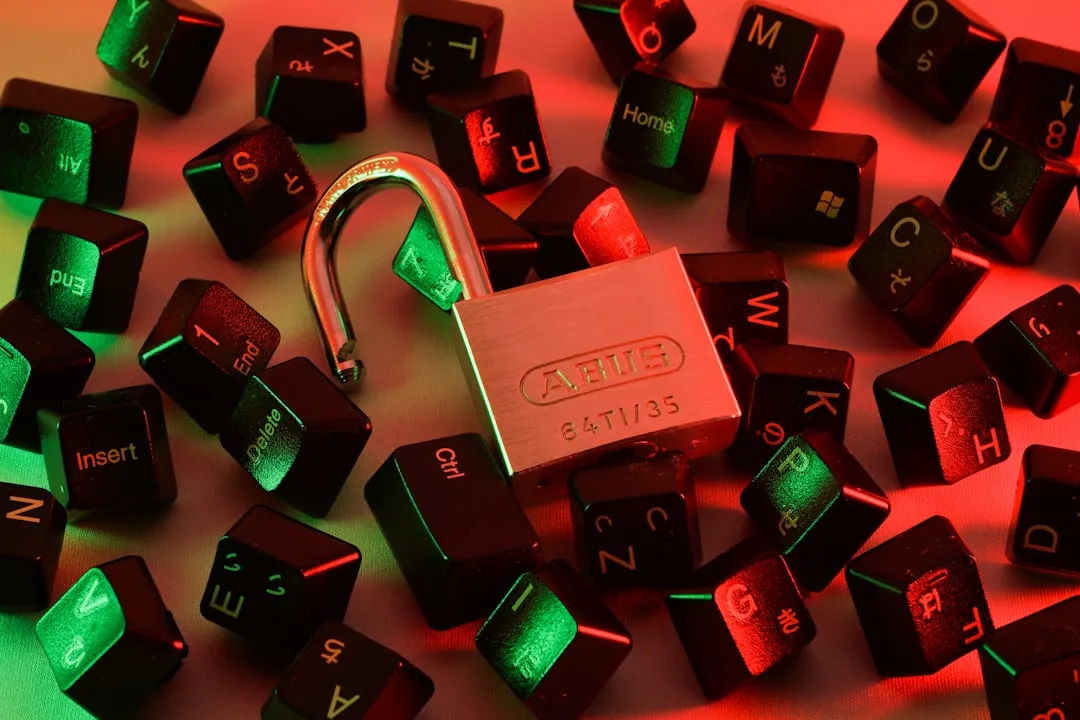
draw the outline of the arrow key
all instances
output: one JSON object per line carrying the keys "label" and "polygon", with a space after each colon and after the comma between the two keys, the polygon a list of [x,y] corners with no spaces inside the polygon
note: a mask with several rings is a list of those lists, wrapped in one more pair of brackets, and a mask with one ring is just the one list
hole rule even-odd
{"label": "arrow key", "polygon": [[990,121],[999,124],[1003,131],[1036,150],[1068,158],[1073,152],[1080,122],[1080,110],[1075,105],[1080,102],[1080,52],[1024,38],[1015,38],[1009,46],[1004,67],[990,115]]}

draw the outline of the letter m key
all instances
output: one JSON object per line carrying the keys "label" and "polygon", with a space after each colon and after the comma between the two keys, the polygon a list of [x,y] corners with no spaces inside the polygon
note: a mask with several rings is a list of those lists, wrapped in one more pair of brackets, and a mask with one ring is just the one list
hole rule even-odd
{"label": "letter m key", "polygon": [[762,46],[766,44],[771,51],[782,28],[782,21],[778,20],[773,22],[768,31],[764,30],[765,19],[761,12],[757,13],[754,21],[751,27],[747,42],[756,42],[757,46]]}

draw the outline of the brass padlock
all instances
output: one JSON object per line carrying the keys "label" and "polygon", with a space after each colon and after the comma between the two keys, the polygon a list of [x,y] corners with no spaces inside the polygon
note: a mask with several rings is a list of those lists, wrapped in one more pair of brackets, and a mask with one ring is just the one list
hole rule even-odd
{"label": "brass padlock", "polygon": [[674,249],[585,270],[493,294],[481,255],[453,182],[432,162],[403,152],[374,156],[350,168],[327,189],[315,208],[304,237],[302,261],[305,284],[318,323],[332,373],[344,383],[359,383],[363,374],[352,327],[340,291],[333,260],[337,237],[352,211],[374,191],[399,184],[412,188],[428,207],[454,275],[461,285],[462,299],[452,305],[451,314],[460,332],[460,357],[478,407],[485,408],[494,443],[509,478],[542,481],[564,478],[574,468],[591,464],[613,451],[636,446],[683,451],[691,459],[720,451],[732,443],[741,413],[700,311],[678,252]]}

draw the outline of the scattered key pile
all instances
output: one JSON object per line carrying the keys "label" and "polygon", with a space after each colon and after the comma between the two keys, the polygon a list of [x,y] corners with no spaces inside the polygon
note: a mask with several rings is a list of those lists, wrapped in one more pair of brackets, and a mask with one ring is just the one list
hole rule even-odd
{"label": "scattered key pile", "polygon": [[[539,719],[580,717],[634,646],[631,636],[598,592],[634,586],[663,588],[669,615],[705,697],[719,699],[798,653],[817,633],[806,600],[843,573],[877,669],[886,677],[931,674],[971,651],[979,651],[992,720],[1068,720],[1079,703],[1073,669],[1080,660],[1080,606],[1076,597],[995,629],[974,556],[948,519],[936,515],[859,554],[890,512],[890,500],[843,443],[855,362],[844,350],[787,344],[789,296],[782,256],[775,252],[654,254],[617,187],[577,167],[567,167],[515,221],[486,199],[487,194],[544,179],[553,167],[527,73],[496,71],[503,11],[457,0],[400,0],[386,89],[402,106],[426,113],[441,168],[459,192],[496,295],[479,298],[444,250],[443,220],[422,204],[394,262],[395,272],[459,323],[494,437],[464,434],[398,447],[364,486],[365,497],[430,628],[444,630],[486,617],[474,644],[497,674]],[[189,650],[143,558],[128,555],[92,568],[55,601],[52,588],[68,514],[170,504],[177,493],[160,391],[185,411],[270,494],[311,517],[326,517],[371,434],[371,421],[328,375],[303,356],[271,365],[281,334],[263,316],[219,281],[181,281],[137,357],[153,384],[82,395],[95,354],[66,329],[122,333],[128,326],[149,234],[143,223],[94,208],[123,206],[138,118],[136,103],[16,78],[0,94],[0,190],[45,198],[28,234],[15,298],[0,310],[0,442],[42,454],[50,490],[0,483],[0,607],[9,612],[43,612],[36,631],[62,691],[97,718],[127,717],[179,669]],[[608,166],[687,192],[703,190],[730,102],[756,107],[783,122],[742,125],[736,132],[727,228],[742,240],[844,246],[865,238],[848,263],[857,285],[919,346],[932,347],[989,273],[991,255],[1014,265],[1034,262],[1077,183],[1070,156],[1080,120],[1069,99],[1080,80],[1080,53],[1019,37],[1011,42],[989,122],[975,138],[940,206],[924,195],[899,204],[875,230],[870,227],[877,145],[871,136],[813,131],[845,38],[840,28],[763,3],[746,4],[718,86],[670,73],[661,65],[697,28],[683,0],[573,0],[579,20],[618,90],[602,151]],[[261,504],[252,508],[220,539],[200,606],[204,618],[243,637],[284,670],[261,712],[264,720],[413,719],[436,690],[430,678],[400,656],[342,624],[362,560],[358,548]],[[1003,383],[1039,417],[1052,417],[1080,402],[1080,293],[1065,284],[1017,309],[973,341],[956,343],[878,376],[872,387],[899,479],[905,484],[956,483],[1011,456],[999,385]],[[247,259],[312,214],[320,193],[292,142],[328,142],[366,127],[360,37],[348,31],[279,26],[256,61],[254,120],[184,164],[183,176],[229,259]],[[908,0],[877,47],[880,75],[935,119],[953,122],[1007,44],[1000,31],[955,0]],[[224,28],[224,19],[188,0],[118,0],[97,49],[108,74],[177,115],[190,109]],[[1076,522],[1080,452],[1033,444],[1026,448],[1007,551],[1012,562],[1047,571],[1080,573],[1080,548],[1063,528]],[[720,450],[754,477],[740,498],[758,533],[703,564],[691,460]],[[485,332],[483,316],[563,301],[574,289],[595,326],[566,346],[563,326],[531,329],[543,349],[577,347],[551,364]],[[509,485],[522,480],[566,480],[578,565],[547,557]],[[675,317],[673,336],[638,331],[661,315]],[[671,302],[634,299],[645,283],[670,290]]]}

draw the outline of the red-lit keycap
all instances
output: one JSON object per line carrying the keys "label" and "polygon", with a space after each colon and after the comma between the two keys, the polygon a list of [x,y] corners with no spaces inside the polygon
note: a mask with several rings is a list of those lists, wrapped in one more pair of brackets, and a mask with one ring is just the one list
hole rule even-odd
{"label": "red-lit keycap", "polygon": [[728,101],[716,87],[685,76],[659,70],[647,64],[641,64],[624,75],[609,123],[602,153],[602,160],[606,165],[685,192],[700,193],[707,180],[728,108]]}
{"label": "red-lit keycap", "polygon": [[452,93],[429,95],[427,115],[440,165],[458,186],[471,188],[489,194],[542,179],[551,173],[551,164],[546,140],[528,76],[524,71],[515,70],[479,80]]}
{"label": "red-lit keycap", "polygon": [[613,82],[618,85],[626,72],[642,61],[655,65],[661,64],[695,32],[696,22],[683,0],[574,0],[574,8],[578,18]]}
{"label": "red-lit keycap", "polygon": [[809,128],[817,122],[844,40],[844,33],[839,27],[800,15],[773,5],[751,1],[744,6],[741,19],[721,76],[721,84],[736,101],[747,103],[771,112],[796,127]]}
{"label": "red-lit keycap", "polygon": [[1080,111],[1073,102],[1080,103],[1080,95],[1076,92],[1080,84],[1080,52],[1026,38],[1016,38],[1010,44],[990,115],[990,121],[999,125],[1004,132],[1030,147],[1044,153],[1067,157],[1072,154],[1080,121]]}
{"label": "red-lit keycap", "polygon": [[772,251],[683,254],[682,259],[694,289],[698,303],[722,361],[727,363],[734,359],[736,344],[751,340],[783,344],[788,342],[789,320],[789,291],[783,260],[780,254]]}
{"label": "red-lit keycap", "polygon": [[563,171],[518,218],[517,223],[536,237],[540,243],[535,263],[536,274],[541,278],[549,278],[608,263],[640,256],[650,252],[649,244],[618,188],[579,167],[572,166]]}
{"label": "red-lit keycap", "polygon": [[47,489],[0,482],[0,577],[4,578],[0,586],[0,612],[25,612],[42,610],[49,605],[59,558],[62,549],[67,519],[66,511]]}
{"label": "red-lit keycap", "polygon": [[874,393],[899,480],[906,485],[955,483],[975,473],[1005,461],[1011,453],[1011,446],[1005,424],[998,382],[982,360],[972,342],[960,341],[875,378]]}
{"label": "red-lit keycap", "polygon": [[631,651],[632,641],[629,632],[565,560],[555,560],[521,576],[476,635],[476,647],[510,689],[539,720],[572,720],[581,716]]}
{"label": "red-lit keycap", "polygon": [[930,198],[918,196],[897,206],[848,260],[848,268],[858,284],[880,310],[885,313],[918,345],[929,347],[936,343],[985,278],[990,269],[990,263],[974,240],[950,220]]}
{"label": "red-lit keycap", "polygon": [[1080,514],[1080,451],[1035,444],[1025,450],[1016,493],[1013,517],[1010,524],[1006,552],[1011,562],[1031,568],[1080,576],[1080,537],[1075,520]]}
{"label": "red-lit keycap", "polygon": [[816,636],[816,628],[799,590],[782,557],[764,540],[754,537],[739,543],[695,572],[687,589],[667,596],[666,606],[682,645],[705,696],[711,700],[725,697],[751,678],[764,674],[785,660],[798,654]]}
{"label": "red-lit keycap", "polygon": [[248,379],[267,366],[280,340],[280,333],[273,325],[224,285],[216,281],[189,279],[180,282],[139,353],[139,362],[144,371],[207,432],[217,433],[235,410]]}
{"label": "red-lit keycap", "polygon": [[1073,166],[1055,156],[1043,156],[1009,138],[992,126],[986,126],[976,136],[945,195],[943,208],[983,245],[1016,264],[1028,265],[1034,262],[1059,218],[1075,187],[1077,174]]}
{"label": "red-lit keycap", "polygon": [[994,629],[975,558],[947,518],[933,516],[857,557],[848,565],[845,577],[865,636],[878,671],[885,677],[929,675],[979,647]]}
{"label": "red-lit keycap", "polygon": [[361,554],[355,546],[264,506],[258,505],[249,510],[218,542],[214,563],[200,605],[200,611],[204,618],[246,638],[262,651],[291,659],[325,621],[343,619],[361,565]]}
{"label": "red-lit keycap", "polygon": [[135,716],[140,706],[163,684],[177,673],[189,650],[143,559],[138,556],[125,556],[89,569],[41,618],[36,625],[36,632],[61,691],[95,718],[126,718]]}
{"label": "red-lit keycap", "polygon": [[1056,288],[1014,310],[975,339],[975,346],[996,377],[1029,406],[1039,418],[1049,418],[1061,413],[1080,402],[1080,295],[1074,286],[1066,284]]}

